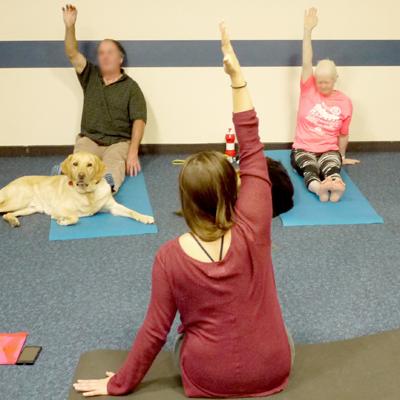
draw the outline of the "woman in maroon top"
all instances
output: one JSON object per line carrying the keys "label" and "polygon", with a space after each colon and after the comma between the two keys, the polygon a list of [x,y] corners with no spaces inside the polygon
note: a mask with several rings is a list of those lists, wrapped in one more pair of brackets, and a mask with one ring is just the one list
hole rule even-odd
{"label": "woman in maroon top", "polygon": [[122,395],[133,391],[141,381],[164,344],[177,311],[181,318],[180,370],[186,395],[190,397],[246,397],[266,396],[283,390],[287,384],[293,358],[293,349],[289,341],[278,300],[271,258],[271,220],[272,216],[271,185],[261,143],[258,134],[258,120],[238,61],[229,40],[225,26],[221,24],[222,45],[225,72],[230,76],[233,96],[233,119],[241,151],[241,183],[239,192],[236,174],[232,166],[220,152],[202,152],[189,157],[182,168],[179,180],[182,212],[191,231],[163,245],[158,251],[153,268],[151,300],[145,320],[137,335],[127,359],[117,374],[107,373],[107,378],[96,380],[82,380],[73,385],[86,396],[106,395]]}

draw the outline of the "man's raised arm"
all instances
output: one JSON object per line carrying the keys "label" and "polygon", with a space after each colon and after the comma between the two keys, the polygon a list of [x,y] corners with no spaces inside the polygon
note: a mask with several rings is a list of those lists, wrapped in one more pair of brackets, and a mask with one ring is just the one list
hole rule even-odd
{"label": "man's raised arm", "polygon": [[75,25],[77,17],[77,11],[76,7],[68,3],[66,6],[62,8],[63,14],[63,18],[65,25],[65,51],[68,58],[78,74],[82,73],[86,65],[87,61],[83,54],[78,51],[78,45],[75,34]]}

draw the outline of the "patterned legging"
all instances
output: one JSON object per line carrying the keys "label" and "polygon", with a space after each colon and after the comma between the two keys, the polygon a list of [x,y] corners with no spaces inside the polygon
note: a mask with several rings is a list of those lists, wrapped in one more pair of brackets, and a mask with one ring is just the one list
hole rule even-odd
{"label": "patterned legging", "polygon": [[337,151],[331,151],[324,153],[315,153],[309,152],[299,149],[293,149],[291,153],[291,161],[292,165],[301,176],[303,176],[306,187],[314,180],[321,181],[329,176],[334,177],[340,177],[340,173],[342,162],[341,154]]}

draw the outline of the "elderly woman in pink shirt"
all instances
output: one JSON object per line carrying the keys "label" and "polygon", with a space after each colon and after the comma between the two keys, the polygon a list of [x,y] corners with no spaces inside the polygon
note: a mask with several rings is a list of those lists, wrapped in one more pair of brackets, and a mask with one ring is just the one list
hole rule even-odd
{"label": "elderly woman in pink shirt", "polygon": [[312,51],[311,34],[318,22],[317,11],[314,7],[305,12],[304,25],[303,60],[300,97],[295,138],[291,155],[292,166],[304,177],[305,184],[309,190],[317,195],[322,202],[338,202],[345,191],[345,184],[342,179],[340,173],[343,164],[357,164],[359,160],[346,159],[345,155],[349,137],[349,127],[352,116],[352,102],[344,93],[334,89],[337,78],[336,66],[334,62],[328,59],[319,61],[314,74],[312,63],[313,55]]}

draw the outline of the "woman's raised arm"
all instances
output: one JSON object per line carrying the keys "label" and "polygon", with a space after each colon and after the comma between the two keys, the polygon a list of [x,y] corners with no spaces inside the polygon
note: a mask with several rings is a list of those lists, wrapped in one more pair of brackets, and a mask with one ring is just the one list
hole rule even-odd
{"label": "woman's raised arm", "polygon": [[302,81],[305,82],[313,73],[313,66],[312,64],[313,60],[312,37],[312,30],[317,26],[318,22],[317,9],[315,8],[311,8],[305,11],[304,18],[304,31],[302,53]]}
{"label": "woman's raised arm", "polygon": [[238,60],[232,46],[224,23],[220,24],[224,69],[229,76],[231,80],[235,131],[237,136],[240,150],[240,168],[241,184],[235,208],[237,220],[244,222],[254,231],[256,240],[270,240],[268,232],[272,215],[271,187],[266,163],[263,151],[263,147],[258,134],[258,119],[252,103],[251,97]]}

